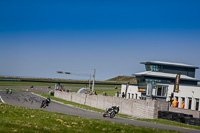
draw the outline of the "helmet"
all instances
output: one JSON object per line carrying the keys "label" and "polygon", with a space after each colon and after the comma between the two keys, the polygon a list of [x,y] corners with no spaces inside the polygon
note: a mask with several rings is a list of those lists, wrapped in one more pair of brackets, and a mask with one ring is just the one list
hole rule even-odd
{"label": "helmet", "polygon": [[50,98],[47,98],[47,101],[50,101]]}

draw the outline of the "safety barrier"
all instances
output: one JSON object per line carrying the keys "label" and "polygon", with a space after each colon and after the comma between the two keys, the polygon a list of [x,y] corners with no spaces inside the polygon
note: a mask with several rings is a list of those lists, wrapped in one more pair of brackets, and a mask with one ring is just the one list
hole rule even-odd
{"label": "safety barrier", "polygon": [[187,124],[200,126],[200,118],[193,118],[193,115],[183,114],[185,113],[179,113],[167,111],[158,111],[158,118],[165,119],[169,120],[183,123]]}

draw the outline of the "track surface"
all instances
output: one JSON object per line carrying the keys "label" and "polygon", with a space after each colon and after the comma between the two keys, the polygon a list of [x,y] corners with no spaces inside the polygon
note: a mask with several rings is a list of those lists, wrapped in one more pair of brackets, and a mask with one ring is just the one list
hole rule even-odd
{"label": "track surface", "polygon": [[45,99],[41,97],[30,93],[28,92],[13,92],[13,94],[7,94],[3,91],[0,91],[0,95],[5,103],[17,106],[27,107],[29,108],[44,110],[52,112],[64,113],[65,114],[83,117],[88,118],[105,120],[115,122],[139,126],[149,127],[154,128],[170,130],[174,130],[182,132],[193,133],[200,133],[200,130],[185,129],[183,128],[176,127],[158,124],[156,124],[145,122],[127,119],[116,117],[112,118],[114,119],[107,118],[103,118],[102,114],[77,108],[52,101],[49,106],[44,109],[43,108],[41,109],[40,106],[41,102]]}

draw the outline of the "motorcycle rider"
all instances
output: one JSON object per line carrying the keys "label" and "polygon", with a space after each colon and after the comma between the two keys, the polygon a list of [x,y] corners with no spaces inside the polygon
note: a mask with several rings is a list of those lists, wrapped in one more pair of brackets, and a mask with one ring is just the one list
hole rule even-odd
{"label": "motorcycle rider", "polygon": [[10,93],[9,92],[9,89],[7,87],[6,89],[6,94]]}
{"label": "motorcycle rider", "polygon": [[47,102],[47,107],[48,105],[51,101],[49,96],[46,100]]}
{"label": "motorcycle rider", "polygon": [[109,114],[111,119],[112,118],[116,115],[114,114],[117,114],[119,111],[119,106],[112,106],[112,107],[107,109],[107,107],[105,113],[104,112],[103,117],[108,117]]}
{"label": "motorcycle rider", "polygon": [[10,88],[9,93],[12,94],[12,89],[11,90]]}
{"label": "motorcycle rider", "polygon": [[117,113],[119,112],[119,106],[112,106],[112,107],[116,114]]}
{"label": "motorcycle rider", "polygon": [[[45,102],[47,107],[51,101],[50,97],[46,98],[48,99],[43,100],[41,105],[43,105]],[[42,109],[42,106],[41,107]]]}

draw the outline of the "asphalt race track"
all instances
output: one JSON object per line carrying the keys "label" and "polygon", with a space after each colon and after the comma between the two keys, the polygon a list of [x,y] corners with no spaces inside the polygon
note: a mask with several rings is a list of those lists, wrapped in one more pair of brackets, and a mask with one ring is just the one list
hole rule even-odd
{"label": "asphalt race track", "polygon": [[0,95],[2,99],[5,103],[17,106],[20,106],[29,108],[44,110],[52,112],[56,112],[65,114],[83,117],[88,118],[105,120],[115,122],[133,125],[137,126],[141,126],[155,128],[170,130],[174,130],[182,132],[193,133],[200,133],[200,130],[185,129],[183,128],[176,127],[158,124],[156,124],[145,122],[127,119],[116,117],[115,117],[112,119],[108,118],[104,118],[102,114],[94,112],[81,109],[63,104],[57,102],[51,101],[50,105],[44,109],[43,108],[41,109],[40,107],[42,100],[44,100],[45,99],[41,97],[33,94],[29,92],[14,92],[11,94],[6,94],[6,92],[4,91],[0,91]]}

